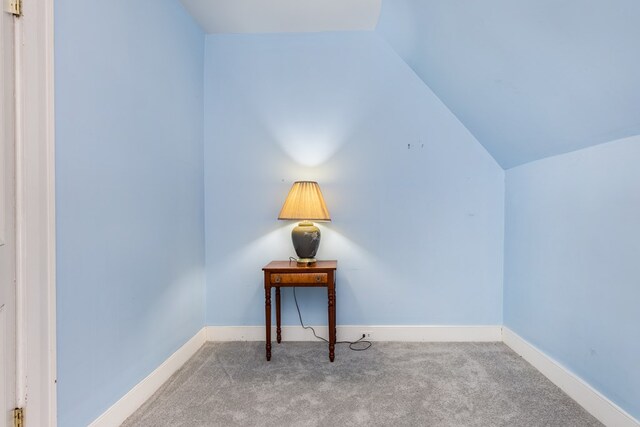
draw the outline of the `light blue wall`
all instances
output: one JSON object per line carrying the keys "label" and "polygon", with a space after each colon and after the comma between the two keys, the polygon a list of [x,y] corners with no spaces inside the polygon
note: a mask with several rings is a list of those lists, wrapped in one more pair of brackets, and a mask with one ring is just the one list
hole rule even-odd
{"label": "light blue wall", "polygon": [[[289,235],[294,223],[275,220],[292,182],[303,178],[319,181],[334,222],[320,225],[323,235],[318,258],[339,260],[337,317],[340,324],[502,324],[504,173],[497,163],[401,59],[375,32],[281,35],[239,35],[207,36],[205,62],[205,185],[207,284],[207,325],[260,325],[264,323],[264,296],[261,269],[270,259],[285,259],[294,254]],[[326,324],[326,296],[319,288],[298,292],[305,320],[311,324]],[[298,324],[289,290],[283,295],[283,324]]]}
{"label": "light blue wall", "polygon": [[631,414],[640,420],[640,167],[640,135],[532,163],[507,171],[505,267],[505,324],[523,337],[560,362]]}
{"label": "light blue wall", "polygon": [[203,72],[204,36],[176,0],[100,1],[55,0],[57,272],[58,412],[60,427],[86,426],[152,371],[204,325],[203,150]]}
{"label": "light blue wall", "polygon": [[[638,299],[640,190],[640,136],[513,168],[507,172],[505,239],[505,172],[400,56],[427,80],[505,166],[598,142],[608,136],[633,132],[628,113],[637,113],[637,105],[626,102],[636,94],[619,76],[639,64],[633,55],[622,60],[630,36],[599,67],[567,81],[573,66],[585,63],[588,51],[572,51],[573,63],[565,63],[561,45],[532,62],[556,64],[541,71],[564,77],[546,87],[527,74],[536,70],[505,67],[501,40],[511,40],[540,55],[544,44],[530,34],[545,34],[536,24],[488,41],[477,35],[497,27],[491,22],[475,33],[474,14],[461,15],[455,3],[425,2],[418,14],[409,0],[385,2],[379,33],[354,33],[209,36],[205,37],[175,0],[56,2],[56,68],[58,375],[59,426],[85,426],[140,381],[204,325],[259,325],[263,323],[262,265],[294,254],[289,235],[293,224],[275,219],[292,181],[302,179],[319,180],[334,221],[320,226],[324,235],[318,258],[338,260],[338,324],[501,324],[505,324],[575,372],[635,416],[640,418],[640,372],[635,369],[640,348]],[[299,290],[301,308],[308,324],[326,324],[326,298],[320,290]],[[607,8],[606,22],[616,22],[616,34],[635,34],[625,23],[634,9]],[[284,292],[284,324],[298,324],[290,293]],[[502,8],[496,19],[506,26],[514,10]],[[532,108],[518,108],[513,98],[534,100]],[[400,19],[416,23],[401,30],[388,24]],[[603,74],[617,76],[610,84],[599,81]],[[598,96],[598,105],[575,96]],[[548,110],[549,104],[567,112],[567,116]],[[440,39],[443,27],[454,40]],[[438,21],[426,26],[420,16]],[[379,34],[389,39],[399,55]]]}
{"label": "light blue wall", "polygon": [[640,48],[640,2],[636,0],[490,0],[480,1],[458,0],[384,0],[377,31],[386,38],[419,75],[505,168],[640,133]]}

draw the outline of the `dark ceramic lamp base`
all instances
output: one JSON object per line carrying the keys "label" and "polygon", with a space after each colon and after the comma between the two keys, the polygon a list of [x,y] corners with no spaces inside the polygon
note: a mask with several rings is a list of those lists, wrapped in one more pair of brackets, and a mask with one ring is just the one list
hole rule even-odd
{"label": "dark ceramic lamp base", "polygon": [[311,221],[301,221],[292,231],[292,240],[294,248],[298,257],[297,261],[298,265],[313,265],[316,261],[315,257],[319,246],[321,235],[320,230]]}

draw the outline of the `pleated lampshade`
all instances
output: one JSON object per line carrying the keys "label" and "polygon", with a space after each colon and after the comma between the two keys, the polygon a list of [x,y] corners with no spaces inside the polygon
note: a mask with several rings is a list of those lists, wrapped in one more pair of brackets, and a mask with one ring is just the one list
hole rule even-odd
{"label": "pleated lampshade", "polygon": [[331,221],[331,218],[318,183],[310,181],[298,181],[293,184],[285,201],[278,218],[280,220],[298,220],[321,221]]}

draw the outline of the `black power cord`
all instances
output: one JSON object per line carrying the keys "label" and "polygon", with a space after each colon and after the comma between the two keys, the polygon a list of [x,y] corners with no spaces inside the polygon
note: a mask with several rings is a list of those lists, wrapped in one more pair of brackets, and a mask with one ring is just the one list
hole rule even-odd
{"label": "black power cord", "polygon": [[[337,341],[336,344],[349,344],[350,350],[357,351],[364,351],[370,348],[372,345],[371,341],[364,340],[365,336],[363,335],[361,338],[353,342],[347,341]],[[296,293],[296,289],[297,288],[293,287],[293,291],[294,299],[295,303],[301,326],[305,329],[310,329],[316,338],[325,342],[329,344],[329,341],[317,335],[315,329],[310,326],[305,326],[303,322],[300,309],[298,303]],[[357,344],[364,344],[367,346],[361,348],[353,347]]]}

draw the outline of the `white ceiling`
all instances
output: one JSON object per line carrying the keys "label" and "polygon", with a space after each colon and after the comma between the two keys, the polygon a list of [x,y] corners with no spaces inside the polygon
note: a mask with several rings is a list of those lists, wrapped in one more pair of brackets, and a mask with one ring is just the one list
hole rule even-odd
{"label": "white ceiling", "polygon": [[374,30],[378,21],[382,0],[181,0],[182,4],[196,20],[206,33],[262,33],[305,32]]}

